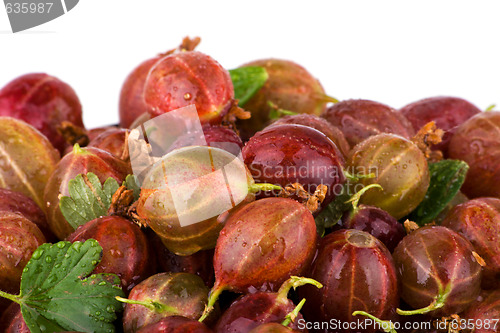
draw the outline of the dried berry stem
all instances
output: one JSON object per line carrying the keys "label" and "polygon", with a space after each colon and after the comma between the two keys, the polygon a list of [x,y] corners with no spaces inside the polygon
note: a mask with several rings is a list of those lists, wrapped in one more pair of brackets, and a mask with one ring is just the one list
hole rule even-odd
{"label": "dried berry stem", "polygon": [[291,276],[290,278],[283,283],[277,293],[277,300],[278,300],[283,303],[288,301],[288,294],[290,290],[307,284],[311,284],[317,287],[318,288],[322,288],[323,286],[321,283],[313,279],[309,278],[295,276]]}
{"label": "dried berry stem", "polygon": [[418,229],[419,229],[419,225],[416,223],[408,219],[403,223],[406,233],[409,234],[414,231]]}
{"label": "dried berry stem", "polygon": [[355,212],[357,209],[357,207],[361,198],[362,195],[370,189],[374,188],[378,188],[382,190],[383,190],[382,186],[381,186],[378,184],[371,184],[369,185],[364,187],[356,193],[348,200],[344,203],[352,203],[353,209]]}
{"label": "dried berry stem", "polygon": [[72,123],[68,121],[63,121],[57,130],[63,137],[67,143],[71,145],[78,144],[85,146],[89,143],[89,138],[85,129],[81,127],[77,126]]}
{"label": "dried berry stem", "polygon": [[435,121],[432,121],[423,126],[418,132],[411,140],[412,142],[416,144],[419,149],[423,152],[426,158],[430,161],[434,162],[442,160],[443,156],[441,151],[432,150],[431,147],[441,142],[444,132],[442,129],[436,127]]}
{"label": "dried berry stem", "polygon": [[214,308],[214,306],[220,295],[227,287],[225,286],[219,286],[216,284],[210,291],[207,304],[202,315],[199,319],[198,322],[203,322],[208,316]]}
{"label": "dried berry stem", "polygon": [[308,210],[312,213],[316,212],[319,209],[320,205],[324,200],[326,196],[328,189],[326,185],[322,184],[318,185],[316,189],[314,194],[311,195],[308,191],[306,191],[300,183],[294,183],[289,185],[288,185],[281,191],[280,196],[286,198],[295,197],[301,200],[296,200],[304,204]]}
{"label": "dried berry stem", "polygon": [[378,318],[364,311],[353,311],[352,316],[362,315],[367,317],[373,320],[378,323],[383,330],[384,332],[389,333],[398,333],[396,332],[394,324],[390,321],[385,321]]}
{"label": "dried berry stem", "polygon": [[116,215],[121,216],[127,218],[129,217],[129,211],[130,207],[134,201],[133,190],[128,189],[127,187],[122,185],[117,190],[112,197],[110,206],[108,210],[108,215]]}
{"label": "dried berry stem", "polygon": [[193,51],[198,46],[201,41],[201,38],[199,37],[190,38],[189,36],[185,36],[180,45],[176,48],[168,51],[159,55],[161,56],[165,56],[178,52]]}
{"label": "dried berry stem", "polygon": [[312,213],[316,212],[319,208],[321,203],[323,202],[326,197],[327,192],[328,188],[325,184],[321,184],[317,186],[317,187],[314,194],[310,196],[306,204],[306,206],[311,213]]}
{"label": "dried berry stem", "polygon": [[240,119],[241,120],[251,119],[251,113],[238,106],[239,100],[233,100],[233,101],[227,113],[223,118],[222,121],[222,125],[231,129],[233,129],[239,136],[239,132],[236,125],[236,121]]}
{"label": "dried berry stem", "polygon": [[175,314],[178,312],[175,308],[162,303],[157,302],[152,300],[141,301],[137,300],[133,300],[116,296],[115,299],[123,303],[137,305],[141,305],[145,307],[154,312],[159,313],[169,312],[170,313]]}
{"label": "dried berry stem", "polygon": [[472,253],[474,257],[481,267],[486,267],[487,265],[485,261],[477,252],[473,251],[472,252]]}
{"label": "dried berry stem", "polygon": [[287,328],[290,323],[294,322],[297,317],[299,313],[306,301],[305,297],[304,299],[302,299],[300,303],[295,307],[293,311],[286,315],[285,319],[281,324]]}

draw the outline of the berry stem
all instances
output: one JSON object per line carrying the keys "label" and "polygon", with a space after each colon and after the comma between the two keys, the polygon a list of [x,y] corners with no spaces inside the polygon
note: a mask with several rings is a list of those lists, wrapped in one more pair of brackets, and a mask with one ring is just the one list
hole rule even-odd
{"label": "berry stem", "polygon": [[281,186],[267,183],[255,183],[249,186],[249,192],[254,193],[256,193],[262,191],[271,191],[275,190],[282,191],[283,189]]}
{"label": "berry stem", "polygon": [[395,329],[394,324],[390,321],[385,321],[378,318],[364,311],[353,311],[352,316],[362,315],[367,317],[373,320],[379,324],[381,329],[385,332],[388,333],[398,333]]}
{"label": "berry stem", "polygon": [[161,313],[168,312],[173,314],[177,313],[177,312],[176,308],[169,306],[165,304],[161,303],[151,300],[141,301],[137,300],[133,300],[116,296],[115,299],[123,303],[137,305],[141,305],[157,313]]}
{"label": "berry stem", "polygon": [[292,115],[296,115],[299,113],[289,110],[287,110],[279,108],[276,104],[270,101],[268,101],[268,105],[271,109],[269,113],[269,119],[274,120],[281,118],[283,116]]}
{"label": "berry stem", "polygon": [[408,316],[421,314],[425,314],[443,307],[452,289],[450,285],[449,284],[444,292],[440,291],[439,293],[434,300],[429,306],[420,309],[414,310],[402,310],[398,308],[397,307],[396,312],[400,315],[408,315]]}
{"label": "berry stem", "polygon": [[281,324],[287,328],[290,323],[294,322],[297,317],[299,313],[306,301],[305,297],[304,299],[302,299],[300,303],[295,307],[293,311],[286,315],[286,316],[284,320]]}
{"label": "berry stem", "polygon": [[78,143],[75,143],[73,147],[73,153],[76,154],[80,154],[84,153],[84,151],[80,146]]}
{"label": "berry stem", "polygon": [[365,193],[370,189],[374,188],[378,188],[382,190],[383,190],[382,186],[378,184],[371,184],[369,185],[364,187],[356,193],[348,200],[344,203],[352,203],[353,209],[355,212],[357,209],[357,207],[361,198],[361,196]]}
{"label": "berry stem", "polygon": [[311,284],[317,287],[318,288],[322,288],[323,286],[321,283],[313,279],[309,278],[294,276],[292,276],[282,284],[277,293],[277,299],[281,302],[287,302],[288,300],[288,294],[290,290],[307,284]]}
{"label": "berry stem", "polygon": [[1,290],[0,291],[0,297],[2,297],[10,300],[16,303],[21,304],[20,297],[21,299],[21,295],[13,295],[5,292]]}
{"label": "berry stem", "polygon": [[347,170],[343,170],[343,173],[346,178],[354,182],[358,182],[361,179],[369,179],[377,177],[375,173],[363,174],[360,173],[356,174],[352,174],[348,171]]}
{"label": "berry stem", "polygon": [[318,96],[321,101],[334,103],[334,104],[339,102],[339,100],[334,97],[324,94],[319,94]]}
{"label": "berry stem", "polygon": [[485,112],[492,111],[496,106],[496,104],[492,104],[486,108],[485,111]]}
{"label": "berry stem", "polygon": [[202,315],[199,319],[198,322],[203,322],[208,316],[214,308],[214,306],[220,295],[226,288],[226,286],[219,286],[216,284],[212,289],[209,294],[208,301],[206,306]]}

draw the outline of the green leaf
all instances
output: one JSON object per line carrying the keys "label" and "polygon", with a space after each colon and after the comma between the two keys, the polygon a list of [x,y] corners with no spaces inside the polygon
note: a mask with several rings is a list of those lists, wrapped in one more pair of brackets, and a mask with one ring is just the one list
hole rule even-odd
{"label": "green leaf", "polygon": [[229,71],[233,84],[234,88],[235,98],[239,100],[239,106],[242,106],[249,101],[252,96],[264,85],[268,78],[268,72],[262,67],[253,66],[249,67],[243,67],[234,69]]}
{"label": "green leaf", "polygon": [[455,196],[457,194],[465,180],[466,174],[469,168],[465,162],[457,160],[443,160],[436,163],[429,163],[430,180],[430,184],[424,199],[420,204],[407,218],[415,222],[420,226],[422,226],[433,221]]}
{"label": "green leaf", "polygon": [[102,216],[106,216],[111,203],[112,196],[120,186],[114,178],[108,178],[102,186],[99,179],[95,174],[90,172],[85,175],[79,174],[73,179],[69,181],[69,197],[63,196],[60,200],[60,208],[63,215],[70,225],[75,229],[79,226],[84,224],[89,221]]}
{"label": "green leaf", "polygon": [[125,180],[122,185],[127,187],[127,189],[132,190],[133,190],[134,196],[134,201],[137,201],[139,198],[141,189],[139,185],[137,183],[137,179],[135,175],[127,175],[126,179]]}
{"label": "green leaf", "polygon": [[337,224],[340,219],[345,212],[352,208],[352,204],[348,201],[350,198],[347,188],[343,186],[343,191],[326,207],[321,212],[315,219],[317,230],[319,234],[323,237],[327,228],[330,228]]}
{"label": "green leaf", "polygon": [[117,319],[116,312],[122,310],[122,304],[114,298],[117,296],[124,297],[124,293],[120,287],[120,280],[115,274],[96,274],[89,276],[99,262],[102,255],[102,249],[96,240],[90,239],[84,243],[78,242],[72,243],[64,241],[56,244],[43,244],[34,253],[23,271],[19,296],[15,296],[16,300],[20,305],[22,314],[25,321],[32,333],[45,332],[75,331],[82,332],[114,332],[115,328],[112,323]]}

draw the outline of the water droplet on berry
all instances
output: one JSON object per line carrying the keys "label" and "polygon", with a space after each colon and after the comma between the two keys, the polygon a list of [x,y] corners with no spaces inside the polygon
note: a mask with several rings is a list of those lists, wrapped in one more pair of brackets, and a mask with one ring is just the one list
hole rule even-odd
{"label": "water droplet on berry", "polygon": [[479,140],[475,140],[470,143],[471,152],[477,154],[482,154],[484,151],[484,149],[482,141]]}

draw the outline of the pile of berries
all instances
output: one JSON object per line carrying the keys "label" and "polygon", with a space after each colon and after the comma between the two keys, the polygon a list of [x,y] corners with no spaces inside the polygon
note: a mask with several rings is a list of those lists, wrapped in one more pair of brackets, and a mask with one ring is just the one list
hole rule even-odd
{"label": "pile of berries", "polygon": [[[198,41],[186,39],[178,49],[150,58],[134,69],[123,85],[119,106],[120,125],[85,130],[80,101],[71,86],[48,74],[28,74],[15,79],[0,90],[0,291],[18,295],[25,267],[38,247],[47,242],[96,240],[104,251],[93,272],[117,275],[123,294],[113,325],[116,332],[394,332],[400,323],[399,332],[447,332],[455,322],[463,332],[500,332],[500,200],[500,111],[483,111],[464,99],[453,97],[433,97],[414,102],[398,110],[378,102],[363,99],[338,101],[327,95],[319,82],[305,69],[292,61],[272,59],[254,61],[237,68],[234,73],[249,73],[257,68],[263,73],[261,85],[254,76],[235,75],[206,54],[193,50]],[[213,158],[239,162],[245,177],[225,179],[244,193],[227,210],[185,226],[175,209],[176,197],[164,186],[166,165],[177,171],[177,183],[212,173],[213,165],[192,154],[209,151]],[[160,116],[194,104],[206,145],[199,146],[196,135],[185,133],[149,168],[136,189],[126,186],[128,176],[133,174],[130,132]],[[18,304],[2,297],[0,304],[2,332],[30,332],[27,314]],[[194,210],[217,206],[223,191],[209,179],[195,185],[189,207]],[[405,322],[432,322],[428,329],[404,329]],[[121,185],[105,200],[100,191],[107,192],[109,178]],[[374,324],[360,327],[352,324],[370,317]],[[103,209],[92,219],[85,218],[97,206]],[[231,143],[236,150],[217,148],[219,143]],[[82,188],[96,197],[76,197]],[[76,332],[78,324],[62,328]],[[256,87],[243,93],[237,87]],[[448,324],[441,328],[434,324],[446,320]],[[103,186],[96,189],[92,175]],[[457,172],[456,165],[466,166]]]}

